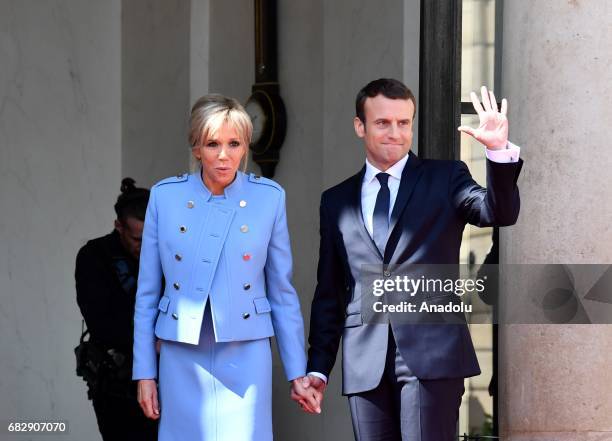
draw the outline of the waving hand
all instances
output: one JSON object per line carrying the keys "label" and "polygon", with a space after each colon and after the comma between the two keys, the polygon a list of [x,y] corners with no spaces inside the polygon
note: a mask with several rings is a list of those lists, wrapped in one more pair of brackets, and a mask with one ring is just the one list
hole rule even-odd
{"label": "waving hand", "polygon": [[470,94],[473,105],[480,119],[479,127],[475,129],[468,126],[459,126],[458,130],[472,136],[491,150],[497,150],[506,149],[508,138],[507,101],[504,97],[501,104],[501,112],[498,111],[497,102],[495,97],[492,91],[488,91],[483,85],[481,89],[482,105],[479,101],[476,93],[472,92]]}

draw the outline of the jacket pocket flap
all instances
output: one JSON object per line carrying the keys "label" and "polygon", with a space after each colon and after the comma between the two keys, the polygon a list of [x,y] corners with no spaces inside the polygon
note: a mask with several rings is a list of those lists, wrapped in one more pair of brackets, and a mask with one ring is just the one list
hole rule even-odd
{"label": "jacket pocket flap", "polygon": [[267,298],[265,297],[261,297],[263,298],[255,298],[253,301],[255,308],[255,309],[258,314],[267,313],[271,311],[271,307],[269,302]]}
{"label": "jacket pocket flap", "polygon": [[344,327],[352,327],[361,326],[363,323],[362,317],[360,313],[357,313],[349,315],[345,318],[345,323]]}
{"label": "jacket pocket flap", "polygon": [[163,296],[160,300],[158,305],[158,309],[163,312],[167,312],[170,301],[170,298],[166,296]]}

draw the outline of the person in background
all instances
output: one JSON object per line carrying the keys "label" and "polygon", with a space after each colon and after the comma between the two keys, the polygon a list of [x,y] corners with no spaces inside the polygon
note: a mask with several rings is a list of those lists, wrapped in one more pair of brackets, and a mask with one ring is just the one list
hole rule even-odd
{"label": "person in background", "polygon": [[88,329],[90,336],[81,368],[87,371],[88,395],[92,401],[100,433],[105,441],[122,439],[153,441],[157,439],[157,422],[143,417],[136,399],[136,385],[131,379],[132,367],[133,320],[144,218],[150,190],[135,187],[133,178],[124,178],[121,184],[121,193],[114,207],[116,212],[115,229],[109,234],[89,241],[78,252],[75,271],[77,302]]}

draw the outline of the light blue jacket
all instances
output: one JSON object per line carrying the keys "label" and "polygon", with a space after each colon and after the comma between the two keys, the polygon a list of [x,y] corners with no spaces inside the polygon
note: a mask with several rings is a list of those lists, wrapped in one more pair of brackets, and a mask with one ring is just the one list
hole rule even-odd
{"label": "light blue jacket", "polygon": [[[275,335],[288,380],[304,375],[306,365],[303,323],[298,297],[291,283],[292,259],[286,219],[285,192],[276,182],[259,176],[245,174],[239,171],[233,183],[226,187],[224,196],[213,196],[203,183],[200,173],[181,175],[160,181],[152,188],[145,218],[135,310],[133,379],[157,379],[156,338],[198,345],[206,301],[210,301],[216,341],[223,342],[260,339]],[[162,288],[162,275],[166,284]]]}

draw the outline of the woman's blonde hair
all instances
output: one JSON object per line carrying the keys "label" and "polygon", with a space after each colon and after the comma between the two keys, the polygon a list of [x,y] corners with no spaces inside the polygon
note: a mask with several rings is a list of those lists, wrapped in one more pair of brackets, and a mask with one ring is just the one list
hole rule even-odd
{"label": "woman's blonde hair", "polygon": [[[217,94],[210,94],[201,97],[196,101],[191,110],[188,139],[192,149],[200,146],[211,136],[215,134],[223,124],[227,123],[237,131],[246,149],[244,157],[243,171],[246,171],[248,159],[249,149],[253,129],[251,120],[241,104],[236,99]],[[194,171],[199,167],[199,163],[192,156],[191,163],[191,170]]]}

